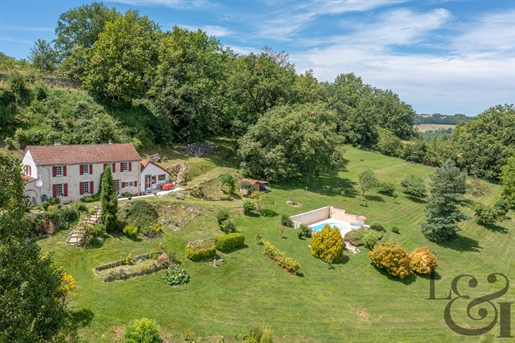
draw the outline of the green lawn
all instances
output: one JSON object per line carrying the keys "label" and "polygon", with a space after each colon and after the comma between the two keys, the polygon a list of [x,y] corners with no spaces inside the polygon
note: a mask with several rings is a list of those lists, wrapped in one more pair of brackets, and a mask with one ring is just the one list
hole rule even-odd
{"label": "green lawn", "polygon": [[[203,213],[178,232],[166,232],[161,239],[133,241],[124,237],[108,238],[103,247],[96,249],[82,249],[65,246],[67,230],[39,242],[44,252],[54,252],[54,259],[76,278],[79,288],[70,305],[89,308],[95,315],[92,325],[81,332],[90,342],[111,342],[117,338],[125,325],[132,320],[147,317],[155,319],[162,328],[163,336],[171,342],[182,342],[186,331],[202,337],[224,336],[226,342],[235,342],[234,336],[247,331],[252,324],[265,324],[271,327],[277,342],[343,342],[414,341],[448,342],[495,341],[499,333],[499,325],[480,337],[466,337],[453,332],[444,323],[444,309],[448,301],[429,300],[429,279],[414,275],[402,280],[391,278],[372,267],[365,248],[358,254],[346,253],[346,259],[331,270],[323,263],[310,255],[309,240],[298,240],[294,229],[286,228],[283,240],[280,236],[280,214],[299,214],[328,204],[368,218],[367,222],[380,221],[388,230],[383,240],[395,240],[409,250],[426,245],[437,254],[439,279],[436,283],[436,297],[448,295],[452,278],[462,274],[471,274],[478,278],[479,286],[475,289],[468,288],[465,279],[460,283],[460,291],[471,296],[470,300],[458,300],[456,316],[466,325],[475,328],[485,326],[491,321],[493,308],[487,304],[481,305],[489,311],[487,319],[475,322],[461,318],[469,301],[499,289],[499,284],[489,289],[486,277],[493,272],[503,273],[511,280],[515,280],[513,252],[515,226],[511,220],[503,222],[498,230],[494,231],[478,226],[472,219],[461,224],[463,237],[449,243],[439,245],[424,239],[418,223],[424,219],[424,203],[403,195],[399,183],[407,174],[414,173],[427,179],[433,168],[406,163],[402,160],[348,147],[345,161],[339,170],[322,175],[308,184],[301,183],[271,184],[274,204],[266,207],[279,214],[274,217],[246,217],[241,214],[241,201],[227,202],[209,202],[187,198],[184,202],[201,208]],[[157,250],[161,241],[167,252],[175,251],[183,266],[191,275],[190,284],[170,288],[161,278],[162,272],[118,282],[103,283],[92,274],[94,266],[126,257]],[[224,260],[217,269],[210,263],[195,263],[184,259],[184,248],[187,242],[221,234],[214,217],[220,207],[231,208],[238,230],[245,233],[247,247],[228,254],[219,254]],[[357,184],[357,175],[367,168],[374,170],[381,180],[395,183],[399,196],[396,201],[373,191],[369,194],[368,208],[363,206]],[[254,242],[257,233],[300,263],[302,276],[292,276],[261,253],[262,247]],[[194,182],[234,167],[234,162],[223,158],[193,159],[194,163],[210,165],[209,170],[196,176]],[[492,205],[500,194],[500,186],[490,185],[493,194],[480,201]],[[286,205],[290,192],[303,206],[295,209]],[[149,198],[164,209],[174,198],[167,197],[159,199]],[[492,303],[513,301],[515,292],[511,291]],[[400,227],[400,235],[390,232],[393,225]],[[474,307],[471,314],[477,316],[479,307]],[[469,206],[463,208],[471,215]]]}

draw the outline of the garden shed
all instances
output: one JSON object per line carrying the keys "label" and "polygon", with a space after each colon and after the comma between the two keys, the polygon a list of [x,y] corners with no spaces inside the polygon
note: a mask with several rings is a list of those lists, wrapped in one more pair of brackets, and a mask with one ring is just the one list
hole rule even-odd
{"label": "garden shed", "polygon": [[[248,182],[254,186],[254,192],[267,192],[271,190],[267,186],[269,182],[267,181],[261,180],[245,179],[240,180],[240,184],[244,182]],[[247,193],[247,190],[240,188],[240,193],[245,194]]]}

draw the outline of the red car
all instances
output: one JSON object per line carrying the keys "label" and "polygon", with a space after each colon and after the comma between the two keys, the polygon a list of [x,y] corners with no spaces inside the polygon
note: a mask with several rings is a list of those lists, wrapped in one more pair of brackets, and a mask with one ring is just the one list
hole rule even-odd
{"label": "red car", "polygon": [[163,184],[161,187],[162,190],[168,190],[175,187],[175,183],[172,182],[172,183]]}

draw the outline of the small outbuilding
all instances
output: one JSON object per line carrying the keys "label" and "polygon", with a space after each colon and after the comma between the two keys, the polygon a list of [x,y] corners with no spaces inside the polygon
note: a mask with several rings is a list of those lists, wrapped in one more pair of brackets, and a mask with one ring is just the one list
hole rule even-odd
{"label": "small outbuilding", "polygon": [[170,173],[165,169],[155,163],[148,160],[141,160],[141,178],[140,182],[141,188],[141,192],[159,190],[161,185],[170,183]]}
{"label": "small outbuilding", "polygon": [[[261,180],[245,179],[240,180],[240,184],[244,182],[248,182],[254,186],[254,192],[269,192],[270,190],[268,186],[268,181]],[[239,189],[240,193],[247,195],[247,190],[242,188]]]}

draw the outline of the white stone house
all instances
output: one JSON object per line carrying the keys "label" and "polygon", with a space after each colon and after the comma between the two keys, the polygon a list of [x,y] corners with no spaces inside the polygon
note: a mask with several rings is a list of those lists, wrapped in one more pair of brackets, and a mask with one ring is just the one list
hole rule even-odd
{"label": "white stone house", "polygon": [[167,170],[152,162],[148,160],[142,160],[141,163],[140,188],[140,192],[159,190],[161,184],[165,184],[170,182],[170,174]]}
{"label": "white stone house", "polygon": [[84,197],[98,193],[103,171],[109,165],[112,171],[115,190],[120,194],[128,193],[135,194],[139,193],[140,168],[141,158],[132,144],[65,145],[56,144],[52,146],[26,146],[22,163],[25,169],[25,194],[30,198],[33,205],[39,205],[43,201],[51,197],[60,198],[62,203],[77,201]]}

